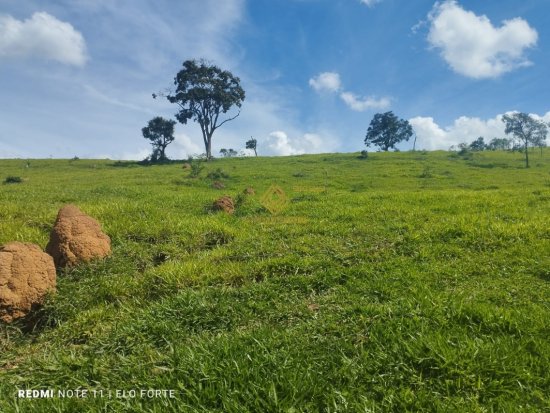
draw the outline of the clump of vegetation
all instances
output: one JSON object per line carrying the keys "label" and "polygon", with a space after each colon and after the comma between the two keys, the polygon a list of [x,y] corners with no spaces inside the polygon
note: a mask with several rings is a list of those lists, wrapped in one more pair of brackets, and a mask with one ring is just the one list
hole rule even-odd
{"label": "clump of vegetation", "polygon": [[23,181],[23,179],[21,177],[17,176],[9,176],[5,178],[4,183],[7,184],[22,183]]}
{"label": "clump of vegetation", "polygon": [[210,172],[207,174],[207,178],[215,180],[224,179],[228,179],[230,176],[220,168],[216,168],[215,170]]}
{"label": "clump of vegetation", "polygon": [[432,171],[430,166],[426,165],[425,165],[423,169],[423,170],[419,176],[419,178],[432,178],[433,176]]}
{"label": "clump of vegetation", "polygon": [[368,159],[368,155],[369,155],[367,150],[363,150],[359,153],[361,154],[357,157],[360,159]]}
{"label": "clump of vegetation", "polygon": [[238,152],[231,148],[227,149],[224,148],[220,149],[220,154],[224,157],[228,158],[237,156],[238,154]]}
{"label": "clump of vegetation", "polygon": [[189,166],[190,174],[189,172],[189,177],[193,178],[197,178],[200,174],[204,168],[204,165],[202,160],[197,158],[189,157],[187,163]]}

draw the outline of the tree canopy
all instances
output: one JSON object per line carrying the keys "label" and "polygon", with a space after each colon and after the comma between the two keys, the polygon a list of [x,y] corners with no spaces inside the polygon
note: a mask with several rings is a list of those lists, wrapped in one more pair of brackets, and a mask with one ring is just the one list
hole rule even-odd
{"label": "tree canopy", "polygon": [[183,63],[183,67],[174,78],[175,91],[165,96],[170,102],[178,105],[180,109],[175,118],[183,124],[187,124],[190,119],[199,123],[203,137],[207,160],[212,159],[211,146],[213,133],[225,123],[239,117],[240,111],[235,115],[222,119],[222,115],[227,113],[234,106],[240,108],[245,98],[245,93],[240,84],[240,79],[230,72],[221,69],[204,61],[188,60]]}
{"label": "tree canopy", "polygon": [[377,146],[384,151],[387,151],[392,148],[395,149],[395,145],[403,141],[408,141],[413,134],[413,130],[408,120],[400,119],[391,111],[388,112],[375,114],[367,131],[366,137],[364,141],[367,147],[373,145]]}
{"label": "tree canopy", "polygon": [[175,121],[166,119],[159,116],[150,120],[147,126],[141,129],[144,138],[149,140],[153,147],[153,151],[150,157],[151,162],[158,162],[169,160],[165,152],[168,145],[174,141],[174,127],[176,123]]}
{"label": "tree canopy", "polygon": [[254,152],[256,157],[257,155],[257,140],[251,137],[251,139],[247,141],[246,142],[246,149],[252,149]]}
{"label": "tree canopy", "polygon": [[530,115],[526,113],[515,113],[511,114],[505,114],[502,119],[505,124],[505,134],[510,134],[522,144],[525,155],[525,164],[527,169],[529,166],[529,159],[528,148],[530,144],[534,145],[545,140],[548,132],[548,128],[547,124],[540,120],[534,118]]}

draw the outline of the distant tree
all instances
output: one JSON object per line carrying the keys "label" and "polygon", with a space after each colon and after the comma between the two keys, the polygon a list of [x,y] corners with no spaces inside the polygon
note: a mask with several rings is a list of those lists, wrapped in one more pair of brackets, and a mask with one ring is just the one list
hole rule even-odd
{"label": "distant tree", "polygon": [[254,152],[256,157],[257,155],[257,140],[251,137],[251,139],[246,142],[246,149],[252,149]]}
{"label": "distant tree", "polygon": [[541,135],[535,137],[535,138],[533,142],[533,150],[534,148],[534,147],[538,147],[540,150],[540,154],[542,158],[543,152],[543,148],[546,147],[547,147],[546,136],[541,134]]}
{"label": "distant tree", "polygon": [[489,143],[487,146],[489,150],[495,151],[496,150],[506,150],[510,148],[512,143],[511,139],[503,138],[493,138]]}
{"label": "distant tree", "polygon": [[525,164],[527,169],[529,166],[529,156],[528,152],[529,145],[537,142],[543,140],[545,141],[548,132],[548,128],[547,124],[539,120],[537,120],[528,114],[524,113],[515,113],[511,114],[505,114],[502,119],[505,124],[505,134],[512,134],[520,143],[523,147],[523,151],[525,154]]}
{"label": "distant tree", "polygon": [[[212,159],[211,150],[212,136],[219,127],[239,116],[240,111],[234,116],[223,119],[219,116],[226,113],[234,106],[240,108],[245,98],[245,93],[240,84],[240,79],[232,74],[204,61],[188,60],[183,63],[183,68],[177,74],[174,80],[175,90],[164,96],[171,102],[178,105],[180,110],[176,115],[177,120],[183,124],[187,124],[190,119],[199,123],[203,137],[207,160]],[[158,97],[154,93],[153,98]]]}
{"label": "distant tree", "polygon": [[233,149],[228,149],[222,148],[220,151],[220,155],[221,153],[223,157],[233,157],[238,155],[238,152]]}
{"label": "distant tree", "polygon": [[153,148],[153,152],[150,158],[152,162],[166,161],[168,158],[165,152],[168,145],[174,141],[174,127],[176,123],[175,121],[166,119],[161,117],[155,117],[149,121],[147,126],[141,129],[144,138],[149,140]]}
{"label": "distant tree", "polygon": [[483,137],[478,137],[478,138],[471,143],[470,142],[469,148],[470,150],[475,151],[482,151],[486,149],[486,145]]}
{"label": "distant tree", "polygon": [[367,147],[374,145],[380,147],[383,151],[387,151],[391,148],[395,149],[395,145],[403,141],[408,141],[413,134],[413,129],[408,120],[400,119],[390,111],[388,112],[375,114],[367,131],[366,137],[364,141]]}

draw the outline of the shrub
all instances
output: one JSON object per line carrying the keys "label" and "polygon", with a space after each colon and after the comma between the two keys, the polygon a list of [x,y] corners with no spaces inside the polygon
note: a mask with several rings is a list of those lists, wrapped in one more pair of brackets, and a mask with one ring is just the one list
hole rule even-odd
{"label": "shrub", "polygon": [[208,173],[207,178],[217,180],[224,178],[226,179],[229,178],[229,175],[222,170],[221,168],[217,168],[217,169]]}
{"label": "shrub", "polygon": [[9,176],[5,178],[4,182],[5,184],[18,183],[22,183],[23,181],[24,180],[20,177],[16,176]]}
{"label": "shrub", "polygon": [[193,178],[194,178],[198,177],[201,172],[204,168],[203,161],[199,159],[195,159],[191,157],[188,158],[188,163],[190,166],[190,172],[189,176]]}

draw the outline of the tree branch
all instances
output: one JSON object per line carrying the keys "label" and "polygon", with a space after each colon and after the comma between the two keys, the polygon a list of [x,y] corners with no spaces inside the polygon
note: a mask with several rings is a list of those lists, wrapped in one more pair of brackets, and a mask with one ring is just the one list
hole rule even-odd
{"label": "tree branch", "polygon": [[213,128],[213,130],[214,130],[220,127],[225,123],[229,121],[233,120],[239,116],[240,114],[240,110],[235,116],[227,119],[222,122],[218,125]]}

